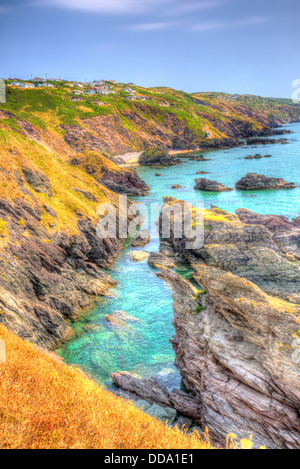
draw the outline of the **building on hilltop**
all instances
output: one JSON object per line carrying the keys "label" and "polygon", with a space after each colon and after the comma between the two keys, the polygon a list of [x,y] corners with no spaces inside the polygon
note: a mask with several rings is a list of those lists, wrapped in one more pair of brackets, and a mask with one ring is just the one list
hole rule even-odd
{"label": "building on hilltop", "polygon": [[33,88],[36,86],[32,83],[20,83],[19,86],[21,88]]}
{"label": "building on hilltop", "polygon": [[46,82],[46,80],[40,77],[36,77],[31,79],[28,81],[37,82]]}

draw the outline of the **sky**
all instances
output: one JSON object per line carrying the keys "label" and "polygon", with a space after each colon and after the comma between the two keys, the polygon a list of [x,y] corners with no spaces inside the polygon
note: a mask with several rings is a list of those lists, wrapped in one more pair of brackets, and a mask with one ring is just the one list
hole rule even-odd
{"label": "sky", "polygon": [[256,94],[261,96],[292,97],[292,81],[300,78],[300,65],[299,56],[300,34],[299,22],[300,0],[0,0],[0,77],[29,78],[35,76],[61,77],[68,80],[89,81],[96,79],[114,79],[120,82],[133,82],[142,86],[168,86],[188,92],[213,91]]}

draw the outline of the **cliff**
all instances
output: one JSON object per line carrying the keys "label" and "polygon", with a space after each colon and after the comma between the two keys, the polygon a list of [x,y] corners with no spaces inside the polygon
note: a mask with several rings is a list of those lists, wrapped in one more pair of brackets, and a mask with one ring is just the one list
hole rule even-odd
{"label": "cliff", "polygon": [[161,276],[172,286],[173,292],[174,325],[176,332],[172,342],[176,355],[176,365],[180,370],[186,390],[192,395],[200,399],[202,424],[208,426],[211,436],[224,445],[226,433],[234,432],[238,438],[251,433],[256,447],[262,444],[269,448],[298,448],[300,443],[300,426],[298,413],[300,394],[298,349],[299,345],[298,335],[300,307],[268,296],[252,283],[234,275],[213,267],[196,265],[194,279],[205,291],[197,295],[197,289],[170,270],[160,266]]}
{"label": "cliff", "polygon": [[60,341],[70,337],[71,330],[65,319],[73,319],[98,296],[108,294],[107,290],[115,285],[115,281],[100,269],[107,266],[122,248],[122,241],[118,239],[100,239],[95,232],[98,219],[96,211],[100,202],[110,202],[118,206],[117,195],[99,183],[91,176],[62,160],[66,155],[62,150],[60,155],[23,134],[8,128],[0,121],[1,160],[0,166],[0,322],[22,337],[47,348],[54,348]]}
{"label": "cliff", "polygon": [[[269,448],[298,448],[300,443],[300,429],[298,412],[300,392],[299,381],[299,335],[300,309],[299,302],[300,266],[299,262],[300,228],[298,219],[291,221],[282,216],[260,215],[245,209],[237,209],[235,216],[215,207],[204,213],[204,246],[197,250],[187,250],[185,246],[187,239],[175,239],[174,234],[174,225],[171,226],[170,253],[188,261],[195,270],[193,277],[199,286],[199,290],[175,273],[162,266],[158,266],[161,277],[171,284],[173,291],[174,323],[176,334],[171,341],[176,355],[176,365],[180,370],[186,390],[200,402],[202,425],[207,425],[217,441],[222,444],[227,432],[232,431],[239,437],[252,432],[255,445],[263,444]],[[180,202],[167,197],[164,202],[169,205]],[[193,216],[196,210],[190,206]]]}
{"label": "cliff", "polygon": [[63,147],[67,156],[73,158],[78,152],[95,151],[106,157],[110,157],[132,151],[141,151],[150,146],[160,146],[170,149],[222,148],[236,146],[241,138],[273,135],[277,133],[276,127],[286,123],[300,120],[300,106],[287,99],[276,99],[253,96],[235,96],[218,93],[202,93],[190,94],[168,88],[145,88],[138,86],[131,87],[136,96],[130,101],[125,99],[123,84],[110,84],[113,93],[104,98],[99,95],[87,95],[83,93],[93,85],[86,85],[77,91],[81,94],[79,102],[71,101],[75,87],[63,81],[53,83],[54,89],[19,89],[7,83],[7,104],[0,104],[0,114],[7,125],[48,147],[55,148],[59,153]]}

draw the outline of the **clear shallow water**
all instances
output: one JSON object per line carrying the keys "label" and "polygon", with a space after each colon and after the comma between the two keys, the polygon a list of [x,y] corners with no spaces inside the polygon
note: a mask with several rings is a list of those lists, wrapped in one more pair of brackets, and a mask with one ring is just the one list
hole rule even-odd
{"label": "clear shallow water", "polygon": [[[134,372],[143,377],[156,376],[169,387],[179,386],[180,376],[173,364],[174,353],[169,340],[175,332],[171,322],[173,316],[171,292],[169,287],[155,275],[157,270],[149,266],[146,261],[136,263],[129,260],[129,252],[137,248],[127,246],[107,273],[120,282],[113,292],[115,298],[103,298],[94,308],[72,324],[75,334],[74,338],[57,351],[67,363],[77,364],[87,371],[98,381],[112,387],[110,373],[124,370]],[[204,157],[212,159],[206,162],[182,160],[186,162],[177,166],[156,169],[144,167],[137,167],[139,175],[151,188],[150,196],[137,199],[149,206],[153,202],[161,204],[163,196],[172,196],[191,202],[203,200],[206,208],[212,204],[233,213],[236,208],[244,207],[262,214],[271,213],[294,217],[299,215],[300,188],[288,190],[249,192],[234,191],[221,193],[206,193],[193,190],[195,177],[206,177],[217,181],[234,188],[234,183],[248,172],[256,172],[267,176],[282,177],[288,182],[292,181],[300,185],[300,123],[285,126],[296,133],[286,136],[290,141],[289,145],[270,145],[206,152]],[[111,326],[106,320],[104,316],[117,310],[122,310],[139,319],[138,323],[129,324],[128,329],[124,330]],[[151,252],[159,250],[159,241],[156,235],[147,246],[136,249]],[[245,160],[245,156],[257,154],[272,154],[272,158]],[[179,273],[188,277],[191,270],[183,268]],[[207,175],[196,175],[196,171],[208,171]],[[183,185],[182,189],[171,189],[174,184]],[[155,172],[160,172],[162,176],[156,177]],[[95,327],[87,329],[86,325]]]}

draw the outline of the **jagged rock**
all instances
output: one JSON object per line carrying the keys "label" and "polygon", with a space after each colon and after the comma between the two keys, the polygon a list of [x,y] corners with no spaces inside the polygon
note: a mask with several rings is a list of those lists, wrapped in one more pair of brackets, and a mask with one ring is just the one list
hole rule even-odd
{"label": "jagged rock", "polygon": [[150,188],[146,183],[139,178],[138,174],[134,170],[130,170],[119,172],[113,172],[106,170],[103,174],[99,182],[115,192],[123,194],[127,194],[129,196],[145,196],[149,194]]}
{"label": "jagged rock", "polygon": [[172,189],[177,189],[182,188],[182,186],[178,184],[174,185],[172,185]]}
{"label": "jagged rock", "polygon": [[175,409],[180,413],[200,423],[202,418],[201,409],[201,402],[199,398],[190,394],[184,392],[173,388],[169,395],[170,400]]}
{"label": "jagged rock", "polygon": [[156,403],[161,404],[167,407],[171,407],[171,403],[169,397],[168,389],[154,378],[146,379],[142,379],[135,376],[127,372],[119,372],[117,373],[111,373],[111,376],[114,383],[123,390],[131,392],[139,396],[143,399],[152,401],[150,403]]}
{"label": "jagged rock", "polygon": [[188,431],[192,426],[193,428],[193,421],[190,419],[186,417],[181,416],[177,416],[177,417],[174,424],[180,431],[184,431],[188,433]]}
{"label": "jagged rock", "polygon": [[[174,222],[171,223],[170,236],[169,240],[176,254],[190,263],[203,263],[223,269],[254,282],[267,293],[295,302],[300,302],[300,294],[298,286],[300,282],[300,262],[291,262],[284,254],[290,251],[297,256],[299,241],[298,235],[293,232],[288,235],[274,234],[262,225],[242,223],[238,217],[213,206],[210,210],[204,210],[203,247],[191,250],[186,248],[187,239],[183,230],[183,238],[174,238]],[[169,207],[174,203],[179,204],[179,200],[167,198],[167,203]],[[159,226],[161,232],[161,216]]]}
{"label": "jagged rock", "polygon": [[247,173],[246,176],[241,178],[235,185],[236,188],[240,190],[255,190],[278,189],[287,189],[294,188],[297,186],[293,182],[289,183],[285,181],[281,178],[267,177],[263,175],[260,175],[256,173]]}
{"label": "jagged rock", "polygon": [[162,240],[160,244],[160,248],[159,249],[160,253],[161,253],[168,257],[174,257],[175,253],[175,252],[170,242],[166,241],[167,240]]}
{"label": "jagged rock", "polygon": [[141,247],[147,245],[150,241],[150,237],[147,229],[143,229],[138,232],[133,241],[131,244],[134,247]]}
{"label": "jagged rock", "polygon": [[23,167],[22,170],[23,175],[26,181],[36,192],[40,193],[44,193],[51,197],[52,195],[51,185],[48,177],[42,172],[36,169],[32,169],[27,167]]}
{"label": "jagged rock", "polygon": [[205,191],[220,192],[225,191],[229,191],[233,190],[232,188],[228,188],[218,182],[210,180],[206,178],[197,178],[199,179],[195,179],[196,184],[194,187],[194,189]]}
{"label": "jagged rock", "polygon": [[149,257],[148,260],[148,264],[156,266],[157,265],[162,265],[168,267],[175,267],[175,262],[169,257],[161,253],[151,252]]}
{"label": "jagged rock", "polygon": [[134,262],[139,262],[145,260],[149,257],[149,253],[144,251],[132,251],[134,252],[130,252],[130,260]]}
{"label": "jagged rock", "polygon": [[161,176],[163,174],[159,173],[155,173],[155,176]]}
{"label": "jagged rock", "polygon": [[[46,242],[49,238],[49,232],[41,221],[43,212],[33,198],[31,203],[20,198],[11,202],[6,199],[0,199],[0,218],[7,220],[10,243],[1,251],[0,264],[0,309],[3,313],[0,317],[0,322],[21,337],[45,348],[53,349],[62,341],[71,337],[72,330],[65,320],[76,318],[83,309],[91,305],[92,297],[106,295],[109,289],[118,283],[108,275],[101,271],[100,267],[108,266],[112,259],[121,249],[122,243],[118,238],[104,241],[96,235],[96,226],[89,219],[78,220],[78,234],[68,235],[60,230],[51,235],[51,242]],[[11,265],[8,272],[7,265]]]}
{"label": "jagged rock", "polygon": [[119,167],[114,161],[112,161],[95,151],[85,151],[79,154],[74,158],[71,159],[70,164],[78,167],[93,177],[98,182],[113,191],[131,196],[143,196],[148,195],[150,188],[145,182],[141,180],[135,170],[131,170]]}
{"label": "jagged rock", "polygon": [[300,261],[300,224],[295,220],[289,221],[289,219],[283,216],[269,215],[260,215],[249,210],[245,209],[237,209],[236,214],[243,223],[250,224],[257,224],[265,226],[270,232],[274,233],[272,238],[282,252],[287,256],[292,256]]}
{"label": "jagged rock", "polygon": [[163,166],[176,165],[181,162],[180,161],[175,159],[169,155],[167,150],[163,148],[159,147],[150,147],[142,153],[139,158],[139,164],[145,166],[153,166],[158,165]]}
{"label": "jagged rock", "polygon": [[197,304],[194,287],[175,273],[163,267],[160,268],[162,277],[172,286],[173,294],[174,326],[177,333],[172,342],[176,357],[175,364],[180,370],[186,390],[201,401],[201,416],[203,420],[203,426],[208,426],[211,438],[224,445],[226,435],[232,432],[236,434],[238,439],[252,434],[255,447],[263,444],[268,448],[298,448],[300,444],[300,422],[298,412],[300,401],[300,377],[298,341],[293,338],[299,327],[298,320],[300,308],[265,294],[254,284],[225,271],[204,265],[197,265],[194,280],[208,292],[202,298],[203,308],[197,314],[193,313]]}

